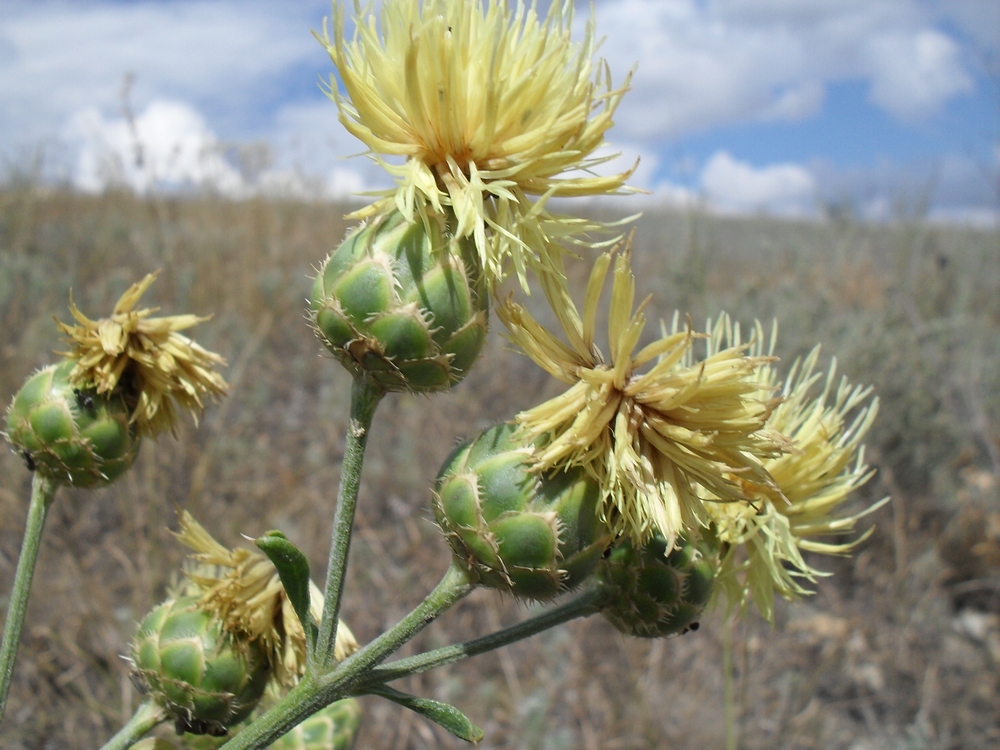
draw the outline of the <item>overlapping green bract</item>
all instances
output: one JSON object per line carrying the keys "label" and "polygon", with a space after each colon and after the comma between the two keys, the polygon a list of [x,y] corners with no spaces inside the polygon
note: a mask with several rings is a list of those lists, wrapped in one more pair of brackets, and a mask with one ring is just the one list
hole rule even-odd
{"label": "overlapping green bract", "polygon": [[137,685],[157,703],[165,708],[174,720],[179,733],[222,735],[233,725],[246,718],[257,704],[263,694],[270,675],[266,652],[259,643],[237,640],[223,628],[221,621],[199,606],[197,597],[180,597],[167,600],[152,610],[141,623],[132,645],[132,656],[135,666],[133,677]]}
{"label": "overlapping green bract", "polygon": [[333,703],[306,719],[270,746],[274,750],[351,750],[354,745],[360,722],[361,711],[358,701],[352,698],[348,698]]}
{"label": "overlapping green bract", "polygon": [[108,484],[123,474],[132,464],[139,450],[140,439],[129,419],[129,410],[122,396],[116,393],[99,395],[94,388],[76,387],[68,379],[74,367],[73,361],[64,361],[60,364],[48,366],[30,377],[15,396],[7,414],[7,435],[15,447],[20,450],[29,466],[56,482],[76,487],[87,488]]}
{"label": "overlapping green bract", "polygon": [[600,495],[599,486],[579,469],[542,477],[530,469],[531,444],[519,440],[516,426],[504,424],[492,427],[453,453],[440,471],[434,496],[435,515],[456,556],[475,574],[483,585],[529,599],[546,600],[578,585],[590,575],[610,541],[610,531],[600,523],[597,511]]}
{"label": "overlapping green bract", "polygon": [[683,633],[695,627],[698,618],[711,597],[718,560],[717,555],[708,544],[695,543],[679,538],[668,555],[666,539],[655,534],[640,550],[623,538],[600,567],[598,577],[608,590],[615,592],[602,609],[603,614],[617,629],[628,635],[652,638]]}
{"label": "overlapping green bract", "polygon": [[453,240],[443,219],[409,222],[397,211],[355,230],[327,259],[314,283],[310,303],[320,338],[354,376],[368,378],[387,391],[431,392],[450,388],[467,374],[485,342],[489,298],[471,239]]}

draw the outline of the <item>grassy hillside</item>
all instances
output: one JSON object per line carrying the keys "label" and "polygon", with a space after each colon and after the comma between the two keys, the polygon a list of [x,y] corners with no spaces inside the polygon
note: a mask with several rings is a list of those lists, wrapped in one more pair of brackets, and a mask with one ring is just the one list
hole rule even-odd
{"label": "grassy hillside", "polygon": [[[638,222],[633,256],[641,293],[651,294],[653,317],[690,312],[697,326],[724,309],[743,322],[779,320],[778,355],[789,361],[819,343],[850,379],[874,385],[883,405],[868,448],[879,475],[863,490],[869,499],[891,494],[893,501],[871,518],[878,528],[853,558],[820,561],[831,573],[811,599],[779,608],[775,627],[754,618],[728,629],[710,618],[697,633],[666,641],[626,640],[600,618],[574,623],[500,652],[411,679],[406,690],[456,703],[487,731],[482,747],[530,749],[723,748],[728,725],[744,748],[974,748],[1000,741],[1000,236],[909,221],[876,228],[843,221],[804,223],[653,212]],[[90,316],[104,315],[124,288],[150,270],[164,269],[145,302],[173,311],[214,315],[194,331],[200,343],[227,356],[232,394],[174,440],[146,443],[134,469],[121,481],[99,492],[60,491],[46,529],[3,735],[4,748],[90,748],[101,745],[131,713],[137,699],[123,658],[137,621],[161,596],[184,552],[168,533],[178,507],[187,508],[225,544],[278,527],[307,553],[317,577],[324,568],[347,414],[349,379],[312,335],[302,314],[313,268],[345,235],[341,206],[292,202],[140,199],[125,193],[88,197],[25,188],[0,191],[0,399],[6,402],[32,370],[52,360],[61,343],[51,316],[67,319],[68,294]],[[560,390],[526,359],[506,349],[494,331],[486,358],[454,393],[430,398],[391,396],[380,407],[366,462],[343,616],[361,640],[369,640],[415,604],[443,572],[449,552],[430,519],[428,484],[456,440]],[[367,698],[360,748],[458,748],[462,743],[389,703]],[[0,453],[0,593],[11,588],[31,478],[18,456]],[[525,607],[480,590],[420,636],[424,647],[459,640],[525,617]],[[723,661],[730,643],[733,694],[727,723]]]}

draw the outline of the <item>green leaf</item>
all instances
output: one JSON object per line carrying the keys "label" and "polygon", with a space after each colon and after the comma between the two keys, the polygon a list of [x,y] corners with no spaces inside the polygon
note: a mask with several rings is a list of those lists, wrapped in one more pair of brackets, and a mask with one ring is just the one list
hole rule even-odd
{"label": "green leaf", "polygon": [[314,645],[316,634],[316,627],[310,615],[310,574],[308,562],[304,554],[279,531],[273,529],[255,540],[256,546],[263,551],[275,566],[283,586],[307,636],[310,651]]}
{"label": "green leaf", "polygon": [[415,712],[436,723],[460,739],[473,743],[478,743],[484,736],[483,730],[476,726],[458,709],[448,704],[407,694],[384,685],[368,688],[368,692],[388,699]]}

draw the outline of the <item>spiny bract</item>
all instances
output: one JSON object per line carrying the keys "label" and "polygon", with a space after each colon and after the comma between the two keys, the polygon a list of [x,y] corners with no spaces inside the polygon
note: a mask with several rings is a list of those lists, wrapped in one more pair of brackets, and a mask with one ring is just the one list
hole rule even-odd
{"label": "spiny bract", "polygon": [[707,544],[697,544],[680,537],[668,555],[666,540],[658,534],[638,550],[630,540],[622,539],[599,569],[598,576],[607,589],[614,592],[602,612],[618,630],[629,635],[652,638],[682,633],[697,627],[697,619],[711,598],[718,557]]}
{"label": "spiny bract", "polygon": [[435,515],[455,554],[484,585],[528,599],[546,600],[577,586],[591,574],[611,540],[610,531],[599,521],[597,509],[601,498],[599,486],[580,470],[563,471],[546,477],[531,471],[531,444],[520,441],[515,425],[503,424],[492,427],[459,449],[446,461],[438,477],[434,499]]}
{"label": "spiny bract", "polygon": [[132,645],[132,656],[135,666],[133,678],[138,687],[166,709],[175,722],[178,733],[223,735],[232,726],[248,716],[263,694],[270,675],[266,653],[260,643],[237,640],[223,628],[221,621],[200,607],[196,597],[181,597],[167,600],[152,610],[141,623]]}
{"label": "spiny bract", "polygon": [[7,435],[12,444],[19,449],[30,467],[56,482],[76,487],[88,488],[110,483],[124,473],[132,464],[139,450],[140,439],[129,419],[129,411],[122,396],[115,393],[100,396],[94,388],[76,387],[68,379],[75,365],[69,360],[46,367],[29,378],[15,396],[7,414]]}
{"label": "spiny bract", "polygon": [[434,218],[409,222],[397,211],[355,230],[327,259],[313,286],[311,306],[317,331],[326,345],[355,377],[365,377],[387,391],[431,392],[450,388],[467,374],[485,342],[489,299],[471,240],[452,240],[444,219]]}

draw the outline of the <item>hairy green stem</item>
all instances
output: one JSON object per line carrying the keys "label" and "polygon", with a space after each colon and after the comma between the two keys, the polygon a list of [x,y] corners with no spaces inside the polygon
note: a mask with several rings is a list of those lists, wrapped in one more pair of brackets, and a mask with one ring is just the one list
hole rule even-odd
{"label": "hairy green stem", "polygon": [[165,709],[150,701],[146,701],[141,704],[127,724],[104,745],[101,750],[123,750],[130,747],[145,734],[168,719]]}
{"label": "hairy green stem", "polygon": [[385,665],[375,667],[360,684],[361,689],[389,682],[497,649],[532,636],[577,618],[589,616],[599,611],[603,590],[598,586],[593,586],[572,600],[527,620],[488,635],[395,661]]}
{"label": "hairy green stem", "polygon": [[308,671],[299,684],[280,701],[237,735],[224,746],[225,750],[247,750],[266,747],[319,709],[353,692],[352,687],[377,665],[411,639],[425,627],[474,588],[466,573],[453,564],[433,591],[405,617],[397,624],[327,673],[318,676]]}
{"label": "hairy green stem", "polygon": [[723,626],[723,661],[724,697],[725,750],[736,750],[738,746],[737,718],[734,687],[733,658],[733,626],[726,622]]}
{"label": "hairy green stem", "polygon": [[31,585],[46,516],[58,487],[56,483],[36,472],[33,477],[32,490],[22,547],[9,602],[2,642],[0,646],[0,719],[2,719],[8,697]]}
{"label": "hairy green stem", "polygon": [[315,650],[310,655],[310,665],[318,673],[326,672],[335,662],[334,649],[345,574],[366,443],[375,410],[384,394],[383,390],[362,377],[356,377],[352,386],[350,416],[341,471],[324,595],[324,606]]}
{"label": "hairy green stem", "polygon": [[468,573],[453,562],[435,589],[415,608],[397,624],[340,664],[336,670],[319,678],[326,690],[339,690],[357,681],[415,636],[442,613],[473,590],[475,585],[470,581]]}

